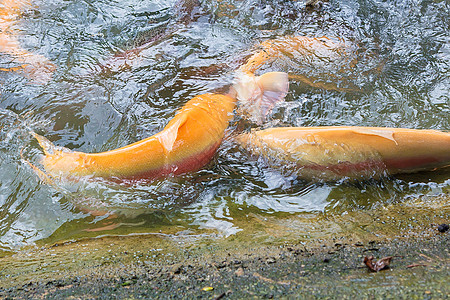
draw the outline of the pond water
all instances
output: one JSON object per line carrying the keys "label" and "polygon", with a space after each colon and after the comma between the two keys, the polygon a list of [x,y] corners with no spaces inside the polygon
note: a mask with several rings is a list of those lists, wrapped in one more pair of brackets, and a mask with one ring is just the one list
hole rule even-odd
{"label": "pond water", "polygon": [[[450,193],[449,169],[358,183],[338,182],[307,182],[273,168],[241,149],[232,139],[233,133],[258,126],[237,113],[231,123],[224,140],[212,162],[197,172],[159,181],[126,185],[97,181],[61,182],[55,185],[43,183],[28,162],[38,166],[43,152],[29,132],[42,134],[57,145],[84,152],[96,152],[114,149],[145,138],[160,131],[186,101],[202,93],[221,90],[230,84],[234,72],[262,41],[288,35],[338,38],[352,45],[353,66],[349,67],[347,58],[334,64],[325,60],[307,63],[298,58],[287,65],[268,65],[267,70],[289,69],[299,76],[314,76],[315,80],[339,87],[335,90],[315,87],[302,80],[292,81],[286,100],[275,107],[262,127],[339,125],[397,127],[450,130],[450,64],[449,5],[447,1],[330,1],[313,8],[306,8],[303,1],[225,0],[196,2],[187,0],[183,4],[159,0],[83,0],[37,0],[25,9],[11,26],[23,48],[46,57],[58,67],[47,82],[34,82],[19,72],[0,71],[0,251],[11,251],[26,245],[110,234],[160,233],[193,235],[207,233],[226,237],[247,230],[241,223],[253,214],[281,219],[294,215],[340,214],[356,210],[366,210],[424,195],[431,196]],[[18,64],[7,54],[0,54],[0,67],[9,68]],[[85,211],[99,209],[112,213],[94,217]]]}

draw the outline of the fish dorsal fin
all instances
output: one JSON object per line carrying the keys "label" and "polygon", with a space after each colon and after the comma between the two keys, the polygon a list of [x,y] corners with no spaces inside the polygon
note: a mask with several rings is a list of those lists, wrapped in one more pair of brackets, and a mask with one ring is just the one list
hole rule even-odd
{"label": "fish dorsal fin", "polygon": [[169,123],[164,129],[164,130],[159,133],[157,137],[166,152],[171,152],[178,136],[178,132],[180,128],[184,125],[187,120],[187,114],[184,113],[179,117],[171,124]]}
{"label": "fish dorsal fin", "polygon": [[386,128],[385,129],[367,128],[361,127],[354,131],[356,131],[362,134],[378,136],[392,141],[397,145],[398,145],[398,143],[396,139],[394,137],[394,130],[390,130]]}

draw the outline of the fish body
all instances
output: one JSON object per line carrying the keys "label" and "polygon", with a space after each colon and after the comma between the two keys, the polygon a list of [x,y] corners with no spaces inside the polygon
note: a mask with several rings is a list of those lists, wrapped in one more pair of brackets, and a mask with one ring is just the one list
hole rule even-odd
{"label": "fish body", "polygon": [[235,106],[236,99],[227,95],[211,94],[205,94],[195,97],[187,102],[184,106],[167,125],[162,131],[148,138],[118,149],[100,153],[87,153],[57,149],[42,137],[36,136],[46,153],[42,161],[45,171],[52,176],[61,176],[73,175],[77,176],[90,175],[97,177],[127,179],[152,179],[164,177],[170,174],[179,174],[197,170],[209,162],[221,142]]}
{"label": "fish body", "polygon": [[220,145],[229,122],[233,116],[233,112],[240,95],[252,95],[259,99],[258,93],[265,95],[270,94],[272,98],[277,99],[284,96],[287,91],[287,76],[276,72],[265,74],[261,77],[255,77],[257,85],[235,85],[227,95],[217,94],[205,94],[194,97],[183,106],[161,132],[137,142],[117,149],[100,153],[88,153],[73,151],[55,146],[44,137],[34,134],[45,153],[42,163],[46,173],[52,177],[63,176],[67,177],[76,176],[90,176],[107,178],[130,179],[154,179],[161,178],[171,175],[177,175],[198,170],[209,162]]}
{"label": "fish body", "polygon": [[240,69],[242,71],[248,73],[254,73],[264,65],[284,58],[284,57],[298,59],[304,58],[306,61],[310,61],[313,57],[317,57],[321,58],[325,61],[329,62],[334,59],[340,58],[345,52],[345,47],[344,43],[339,41],[337,42],[327,37],[321,37],[315,38],[304,36],[286,36],[276,39],[268,40],[261,43],[258,47],[258,51],[254,53]]}
{"label": "fish body", "polygon": [[245,147],[255,154],[262,155],[273,161],[292,166],[299,170],[299,176],[310,179],[338,180],[344,178],[363,178],[378,177],[384,174],[408,173],[450,166],[450,133],[433,130],[421,130],[394,128],[335,126],[337,127],[304,127],[272,128],[240,135],[237,140]]}
{"label": "fish body", "polygon": [[363,58],[362,52],[371,57],[373,55],[367,51],[363,51],[355,45],[344,41],[338,38],[318,37],[296,36],[285,36],[279,38],[265,41],[258,45],[255,52],[248,59],[239,69],[243,73],[254,74],[271,66],[276,65],[277,69],[288,73],[291,80],[303,83],[314,88],[344,92],[359,92],[362,87],[356,84],[366,72],[378,72],[379,63],[373,64],[378,60],[374,57],[369,60]]}

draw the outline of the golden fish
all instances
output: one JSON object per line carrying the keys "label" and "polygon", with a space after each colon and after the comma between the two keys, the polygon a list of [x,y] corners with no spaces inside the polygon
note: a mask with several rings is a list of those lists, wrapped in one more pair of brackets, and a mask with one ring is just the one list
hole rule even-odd
{"label": "golden fish", "polygon": [[351,52],[351,47],[341,39],[331,39],[326,37],[286,36],[275,39],[265,41],[258,45],[256,52],[240,67],[240,71],[247,74],[254,74],[259,70],[272,63],[285,65],[290,79],[300,81],[313,87],[329,90],[344,91],[357,91],[360,89],[351,82],[352,70],[357,62],[357,60]]}
{"label": "golden fish", "polygon": [[334,127],[308,127],[272,128],[240,135],[238,139],[242,145],[253,153],[267,157],[269,161],[274,160],[278,165],[282,163],[290,165],[299,170],[297,175],[309,179],[338,180],[344,178],[350,178],[357,179],[375,177],[386,174],[408,173],[450,166],[450,133],[433,130],[421,130],[394,128],[366,127],[353,127],[338,126]]}
{"label": "golden fish", "polygon": [[[42,161],[46,173],[52,176],[77,176],[92,175],[97,177],[127,179],[152,179],[194,171],[199,169],[209,162],[215,153],[221,142],[236,104],[236,99],[233,95],[205,94],[193,98],[184,105],[162,131],[150,137],[122,148],[100,153],[86,153],[57,148],[42,136],[35,135],[45,152],[45,156]],[[268,73],[256,79],[259,83],[257,92],[265,93],[267,88],[276,94],[277,85],[271,81],[280,79],[279,73]],[[242,87],[238,93],[244,93],[246,89]],[[284,97],[285,90],[277,94]],[[250,86],[246,88],[255,88]]]}

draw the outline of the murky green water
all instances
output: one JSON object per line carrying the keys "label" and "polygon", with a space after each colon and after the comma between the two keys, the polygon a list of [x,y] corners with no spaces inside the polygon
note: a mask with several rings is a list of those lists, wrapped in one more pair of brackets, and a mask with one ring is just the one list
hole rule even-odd
{"label": "murky green water", "polygon": [[[58,66],[51,80],[44,84],[33,84],[19,73],[0,72],[0,249],[9,250],[37,242],[51,242],[89,236],[151,232],[200,234],[211,230],[226,237],[247,229],[238,225],[255,213],[283,219],[286,215],[319,214],[338,214],[354,210],[366,210],[424,195],[440,195],[450,193],[450,173],[445,170],[360,183],[311,183],[274,169],[245,152],[230,138],[224,141],[213,161],[198,172],[147,184],[125,185],[86,181],[49,185],[41,182],[26,160],[38,165],[42,151],[29,133],[33,131],[45,136],[58,145],[85,152],[105,151],[137,141],[160,131],[187,100],[202,93],[220,90],[231,82],[233,73],[260,41],[289,34],[336,37],[354,45],[350,54],[356,63],[350,68],[345,59],[335,64],[292,60],[290,65],[268,65],[266,70],[293,69],[297,75],[312,76],[320,82],[331,83],[343,88],[350,86],[358,91],[339,91],[314,88],[301,81],[292,81],[287,100],[276,107],[263,127],[286,126],[347,125],[422,128],[450,130],[450,68],[449,6],[446,1],[330,1],[314,9],[306,9],[302,1],[207,1],[192,10],[196,13],[192,19],[173,9],[175,1],[69,1],[33,1],[33,8],[26,10],[12,28],[20,32],[19,39],[25,49],[44,55]],[[257,126],[236,115],[229,129],[229,133]],[[11,67],[15,64],[8,55],[0,55],[0,67]],[[84,212],[92,209],[111,211],[116,213],[97,217]],[[127,51],[139,47],[140,53]]]}

